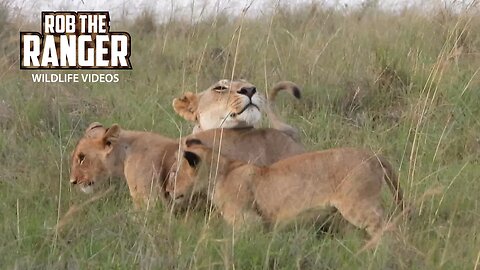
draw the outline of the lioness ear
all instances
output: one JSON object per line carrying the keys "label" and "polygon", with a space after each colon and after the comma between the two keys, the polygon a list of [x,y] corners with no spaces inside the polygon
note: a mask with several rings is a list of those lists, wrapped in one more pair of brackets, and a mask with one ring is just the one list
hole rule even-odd
{"label": "lioness ear", "polygon": [[111,126],[111,127],[107,129],[103,137],[103,141],[104,145],[109,147],[115,144],[118,140],[120,133],[121,128],[120,128],[118,124],[115,124]]}
{"label": "lioness ear", "polygon": [[188,121],[195,122],[197,121],[197,117],[198,99],[197,95],[191,92],[186,92],[182,97],[174,99],[172,105],[176,113],[178,114]]}
{"label": "lioness ear", "polygon": [[185,151],[183,155],[185,159],[186,159],[190,166],[190,167],[194,168],[198,165],[200,161],[200,157],[194,153],[193,152]]}

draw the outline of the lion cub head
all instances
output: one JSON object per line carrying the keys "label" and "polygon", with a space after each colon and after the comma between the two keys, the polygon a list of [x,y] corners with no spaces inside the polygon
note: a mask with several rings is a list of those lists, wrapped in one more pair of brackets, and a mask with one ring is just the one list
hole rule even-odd
{"label": "lion cub head", "polygon": [[205,191],[208,187],[209,175],[208,173],[210,165],[202,164],[209,161],[219,165],[218,170],[223,170],[223,157],[220,161],[217,156],[212,157],[212,152],[210,149],[203,145],[201,141],[197,139],[189,139],[185,141],[186,146],[181,153],[180,159],[175,163],[170,172],[167,180],[166,189],[167,194],[175,203],[180,204],[185,203],[188,198],[195,194]]}
{"label": "lion cub head", "polygon": [[186,92],[182,97],[174,99],[173,106],[176,112],[187,120],[195,123],[194,133],[205,130],[217,128],[232,128],[251,127],[258,123],[261,119],[265,104],[265,96],[257,91],[256,87],[252,84],[243,80],[228,80],[224,79],[217,82],[201,93],[195,94],[191,92]]}
{"label": "lion cub head", "polygon": [[85,132],[84,136],[78,142],[73,152],[71,159],[70,183],[74,185],[79,185],[83,192],[89,193],[93,191],[93,185],[103,178],[110,176],[116,175],[120,169],[118,164],[116,155],[115,146],[121,130],[118,124],[106,129],[102,124],[96,122],[89,125]]}

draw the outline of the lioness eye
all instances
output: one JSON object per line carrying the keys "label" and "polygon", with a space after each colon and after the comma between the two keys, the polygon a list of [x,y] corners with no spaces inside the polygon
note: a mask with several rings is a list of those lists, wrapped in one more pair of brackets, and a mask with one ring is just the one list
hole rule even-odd
{"label": "lioness eye", "polygon": [[85,154],[81,153],[78,155],[79,163],[80,165],[84,162],[85,158]]}
{"label": "lioness eye", "polygon": [[228,87],[221,85],[217,85],[219,86],[216,86],[212,89],[218,92],[222,92],[228,89]]}

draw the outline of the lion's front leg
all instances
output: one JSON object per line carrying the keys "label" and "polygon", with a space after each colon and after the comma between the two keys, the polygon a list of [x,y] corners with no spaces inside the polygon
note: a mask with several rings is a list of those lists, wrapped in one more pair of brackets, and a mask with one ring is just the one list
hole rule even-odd
{"label": "lion's front leg", "polygon": [[236,229],[239,228],[243,228],[246,224],[244,217],[244,212],[241,207],[239,207],[233,203],[226,203],[221,207],[220,211],[222,216],[227,223],[232,226]]}
{"label": "lion's front leg", "polygon": [[157,177],[153,169],[151,170],[146,170],[142,171],[137,168],[130,170],[127,165],[125,168],[125,174],[130,194],[132,198],[134,205],[135,209],[147,209],[151,208],[154,204],[156,200],[158,194],[157,189],[159,188],[158,185]]}
{"label": "lion's front leg", "polygon": [[220,209],[222,216],[228,224],[235,227],[235,229],[245,227],[246,225],[258,222],[261,218],[254,210],[252,207],[253,195],[248,188],[248,184],[242,181],[236,183],[232,181],[223,181],[216,184],[214,198],[215,205]]}
{"label": "lion's front leg", "polygon": [[221,214],[225,221],[236,229],[242,229],[248,226],[253,224],[257,224],[262,222],[262,217],[259,216],[255,211],[251,210],[245,208],[240,205],[231,202],[227,202],[220,208]]}
{"label": "lion's front leg", "polygon": [[138,185],[135,183],[131,183],[133,184],[128,184],[129,188],[129,191],[132,198],[134,204],[134,208],[137,210],[145,209],[150,207],[153,201],[153,200],[152,196],[149,196],[149,194],[144,186]]}
{"label": "lion's front leg", "polygon": [[135,189],[138,188],[134,186],[133,189],[130,189],[130,194],[132,198],[134,204],[134,208],[138,210],[139,209],[149,209],[153,207],[154,207],[157,202],[158,198],[158,193],[153,191],[154,190],[148,190],[145,188]]}

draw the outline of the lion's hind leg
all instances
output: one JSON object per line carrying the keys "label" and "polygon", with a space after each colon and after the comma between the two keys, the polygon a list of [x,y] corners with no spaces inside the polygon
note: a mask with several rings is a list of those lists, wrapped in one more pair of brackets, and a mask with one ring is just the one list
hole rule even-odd
{"label": "lion's hind leg", "polygon": [[382,232],[383,224],[383,209],[380,205],[379,201],[375,199],[376,200],[365,200],[360,202],[352,203],[335,203],[334,205],[344,218],[353,225],[361,229],[365,229],[367,233],[372,239],[380,236]]}

